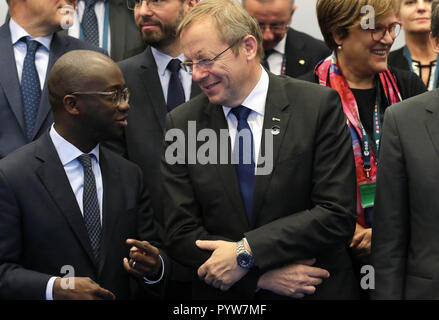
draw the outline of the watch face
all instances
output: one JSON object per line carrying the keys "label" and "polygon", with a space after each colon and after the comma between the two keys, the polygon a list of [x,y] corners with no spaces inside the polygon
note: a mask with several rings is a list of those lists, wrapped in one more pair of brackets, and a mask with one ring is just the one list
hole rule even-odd
{"label": "watch face", "polygon": [[237,260],[238,265],[243,268],[248,268],[252,267],[253,263],[253,258],[250,254],[244,253],[242,253],[238,255]]}

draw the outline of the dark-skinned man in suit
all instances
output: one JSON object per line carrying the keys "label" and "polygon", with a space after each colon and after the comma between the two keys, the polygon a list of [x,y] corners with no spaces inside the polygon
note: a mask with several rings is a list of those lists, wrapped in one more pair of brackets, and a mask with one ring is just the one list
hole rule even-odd
{"label": "dark-skinned man in suit", "polygon": [[55,123],[40,138],[0,160],[0,297],[4,299],[124,299],[145,297],[147,290],[153,298],[161,294],[166,255],[150,243],[160,243],[148,193],[143,187],[141,170],[135,165],[99,144],[102,140],[121,135],[127,119],[129,93],[121,71],[111,59],[102,54],[86,50],[76,50],[63,55],[55,64],[50,74],[48,86]]}

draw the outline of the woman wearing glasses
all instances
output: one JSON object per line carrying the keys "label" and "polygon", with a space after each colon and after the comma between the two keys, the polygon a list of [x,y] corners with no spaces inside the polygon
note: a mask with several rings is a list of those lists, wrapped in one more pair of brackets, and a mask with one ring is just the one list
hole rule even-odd
{"label": "woman wearing glasses", "polygon": [[433,0],[399,0],[397,15],[402,24],[404,31],[406,45],[400,49],[394,51],[389,54],[389,65],[391,66],[409,70],[416,73],[422,80],[428,89],[432,90],[438,87],[438,79],[439,75],[438,62],[439,57],[434,51],[429,39],[430,29],[431,5]]}
{"label": "woman wearing glasses", "polygon": [[358,217],[356,230],[350,246],[355,257],[354,261],[363,264],[368,263],[371,245],[372,221],[380,137],[384,111],[387,107],[404,99],[426,91],[422,81],[414,74],[407,71],[387,68],[387,60],[390,49],[401,28],[395,14],[396,0],[317,0],[317,12],[320,28],[327,44],[333,51],[332,55],[317,65],[313,74],[308,74],[301,78],[334,88],[340,95],[351,134],[355,158],[357,179],[357,211]]}

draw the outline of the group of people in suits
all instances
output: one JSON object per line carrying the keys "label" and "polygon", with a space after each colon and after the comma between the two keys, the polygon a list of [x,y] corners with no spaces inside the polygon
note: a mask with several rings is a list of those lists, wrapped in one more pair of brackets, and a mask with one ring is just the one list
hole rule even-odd
{"label": "group of people in suits", "polygon": [[[373,298],[436,298],[434,249],[425,243],[435,234],[434,197],[426,199],[434,188],[435,130],[435,92],[408,99],[427,90],[420,78],[409,72],[387,67],[387,55],[400,29],[397,17],[399,0],[317,0],[317,15],[326,44],[288,27],[297,7],[294,0],[242,0],[242,5],[233,0],[93,1],[86,0],[8,1],[10,18],[0,29],[0,42],[4,72],[0,79],[0,156],[0,204],[0,299],[289,299],[360,299],[359,265],[373,264],[377,277]],[[190,160],[197,157],[207,141],[190,141],[210,129],[218,138],[227,131],[226,154],[221,139],[209,141],[208,162]],[[375,8],[377,27],[366,29],[361,25],[364,4]],[[438,41],[439,9],[435,0],[432,10],[432,40],[436,51]],[[74,28],[60,32],[66,6],[74,7]],[[178,161],[170,161],[169,152],[176,144],[185,151]],[[271,161],[271,171],[262,171],[262,161]],[[367,157],[362,143],[368,139]],[[176,130],[184,137],[167,135]]]}

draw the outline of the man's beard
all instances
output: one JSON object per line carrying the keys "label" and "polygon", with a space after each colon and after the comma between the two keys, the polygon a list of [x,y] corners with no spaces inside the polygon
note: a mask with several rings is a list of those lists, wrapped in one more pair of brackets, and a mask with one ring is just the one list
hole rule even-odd
{"label": "man's beard", "polygon": [[169,24],[165,25],[158,21],[153,22],[158,24],[159,30],[150,30],[140,31],[142,38],[146,44],[158,49],[165,47],[172,43],[176,41],[177,36],[176,31],[179,24],[183,18],[183,9],[182,7],[173,24]]}

